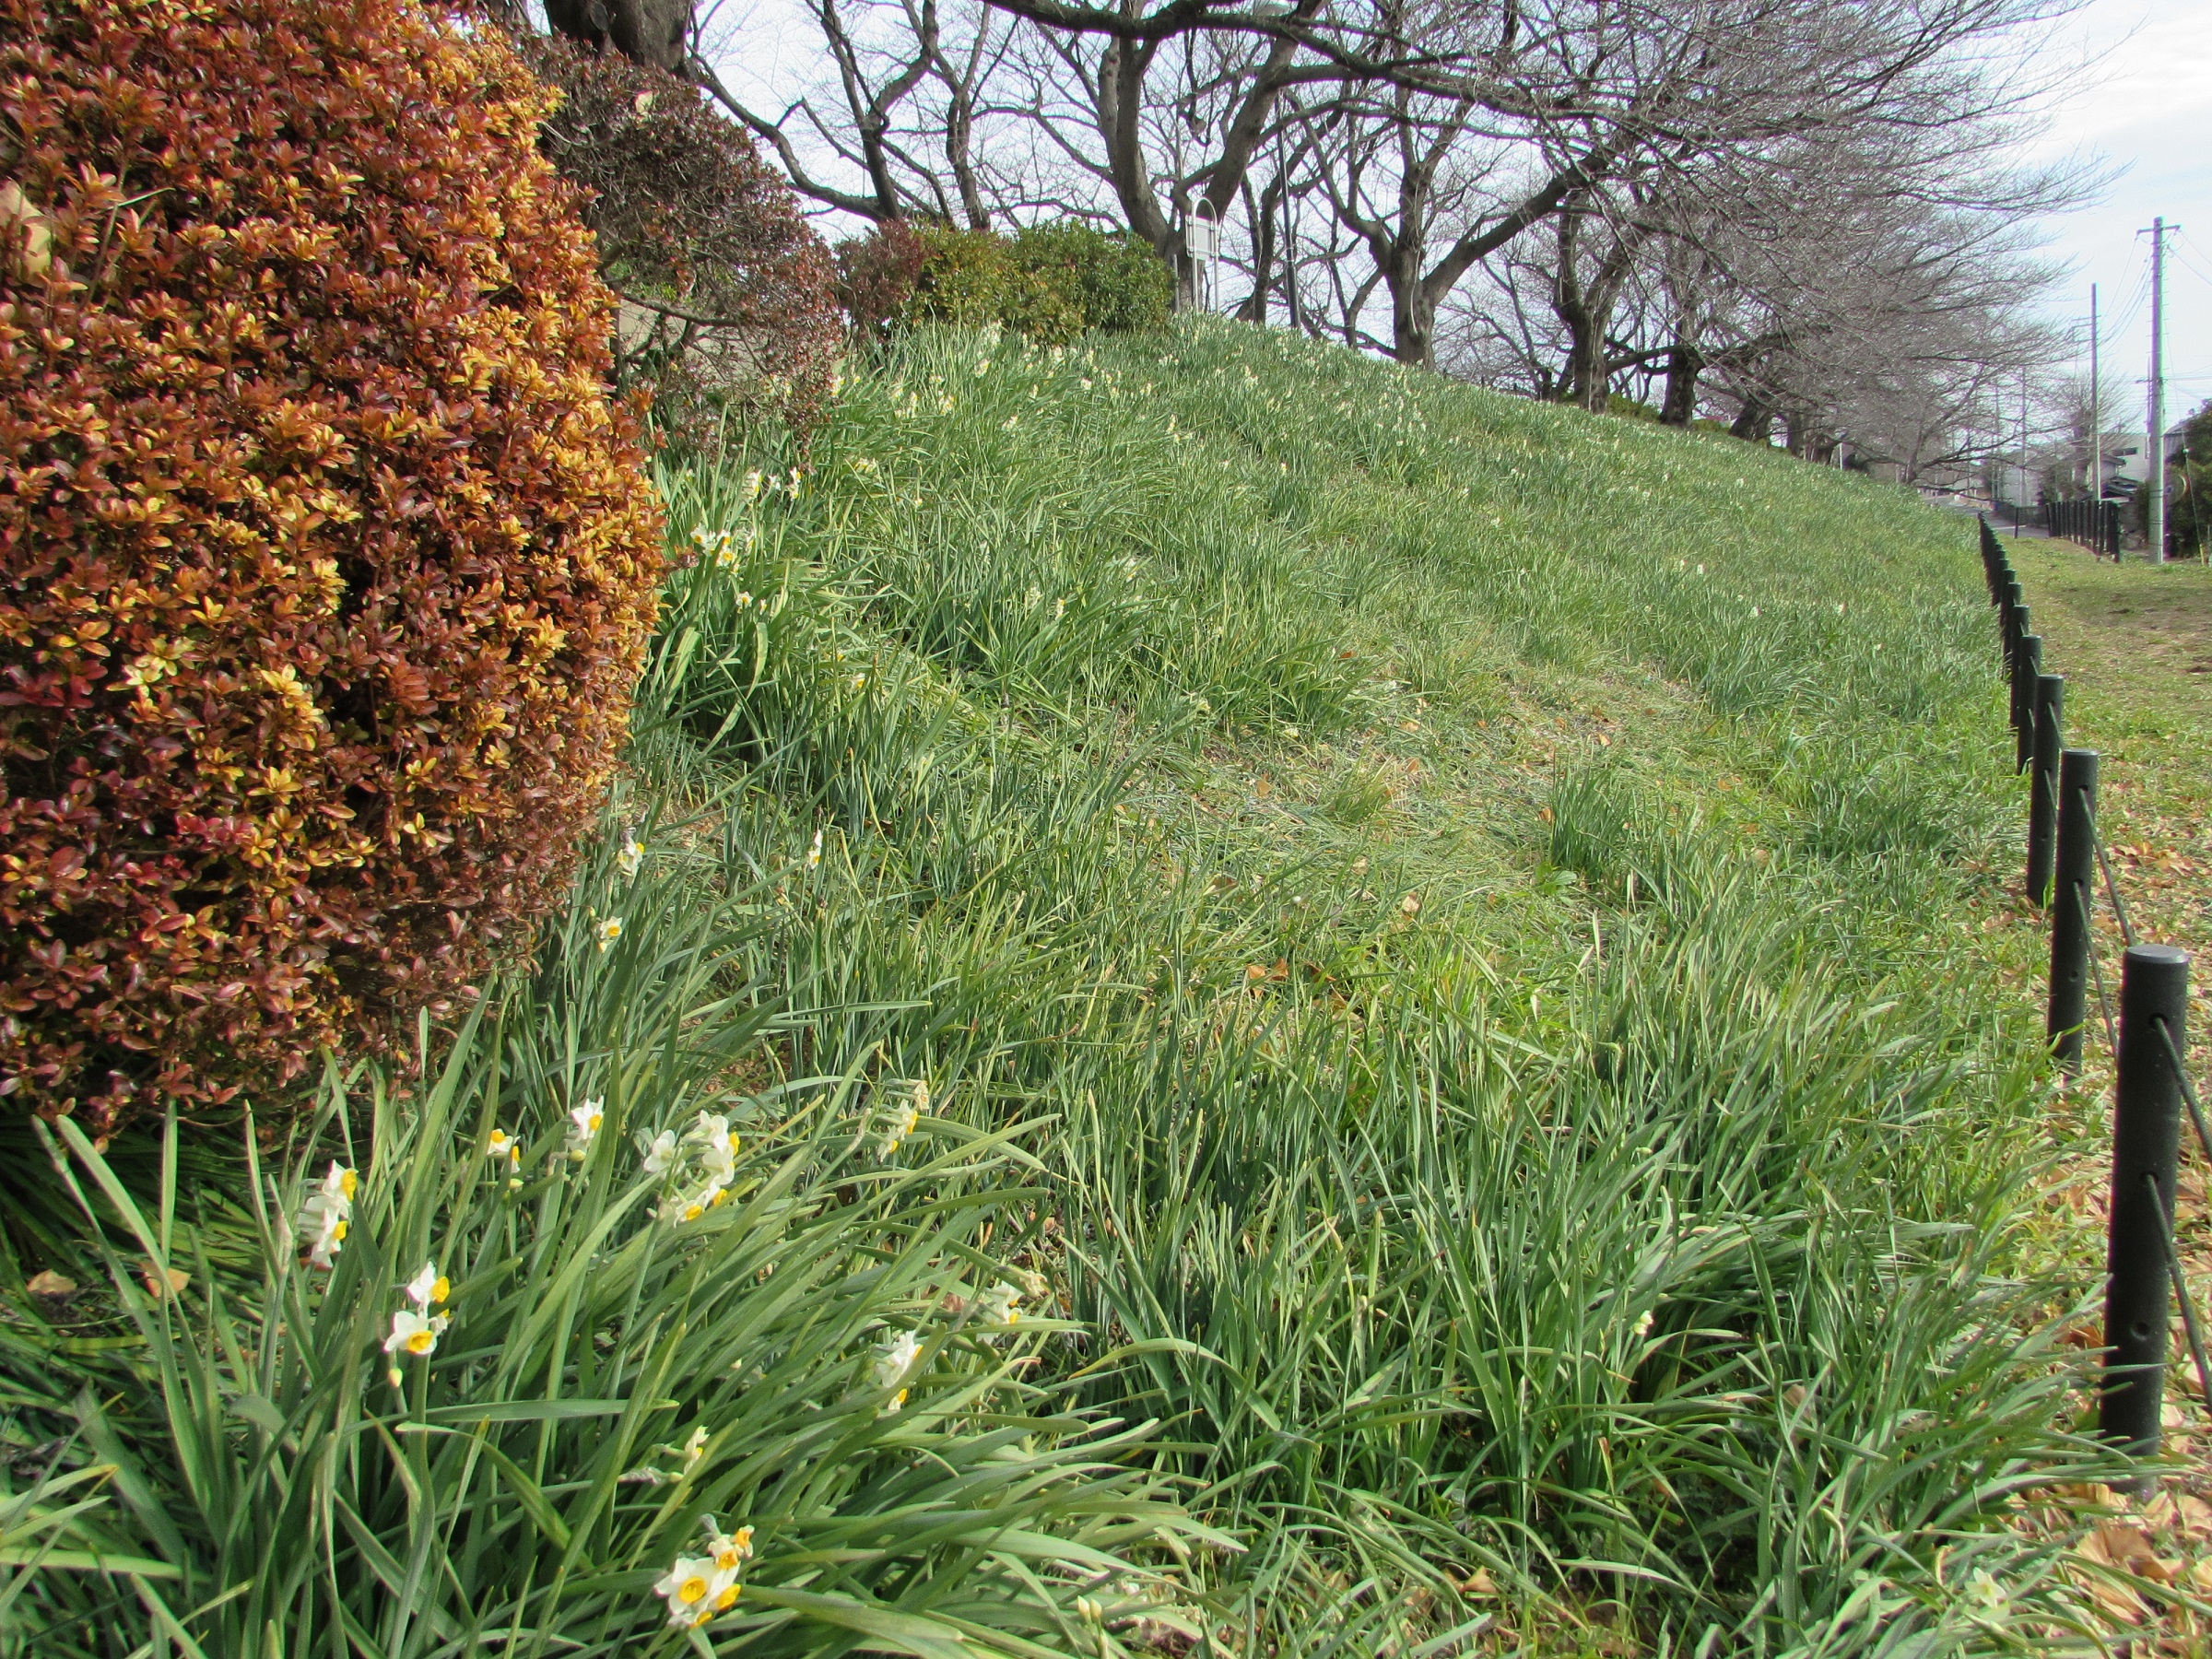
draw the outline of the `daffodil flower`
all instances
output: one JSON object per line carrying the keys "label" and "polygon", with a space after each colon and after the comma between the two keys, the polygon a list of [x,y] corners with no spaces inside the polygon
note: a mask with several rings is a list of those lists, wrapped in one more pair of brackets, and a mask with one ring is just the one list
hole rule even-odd
{"label": "daffodil flower", "polygon": [[309,1244],[310,1260],[315,1266],[327,1269],[348,1233],[353,1197],[358,1190],[357,1172],[333,1160],[324,1180],[303,1204],[295,1223],[301,1240]]}
{"label": "daffodil flower", "polygon": [[633,832],[625,829],[622,845],[617,855],[616,862],[618,870],[625,878],[634,877],[641,865],[643,851],[636,840]]}
{"label": "daffodil flower", "polygon": [[878,1147],[878,1157],[888,1158],[911,1134],[918,1123],[920,1113],[915,1104],[909,1100],[891,1110],[882,1134]]}
{"label": "daffodil flower", "polygon": [[740,1137],[729,1129],[727,1116],[701,1111],[692,1129],[686,1135],[688,1140],[702,1147],[723,1146],[734,1156],[740,1148]]}
{"label": "daffodil flower", "polygon": [[669,1624],[681,1628],[695,1628],[707,1622],[715,1612],[735,1603],[737,1597],[734,1578],[724,1573],[709,1557],[678,1557],[667,1574],[653,1586],[654,1594],[667,1601]]}
{"label": "daffodil flower", "polygon": [[425,1358],[434,1352],[439,1338],[451,1324],[449,1316],[441,1313],[429,1316],[416,1311],[401,1310],[394,1313],[391,1332],[383,1343],[383,1351],[389,1354],[406,1353]]}
{"label": "daffodil flower", "polygon": [[810,869],[818,867],[822,859],[824,837],[824,830],[818,828],[814,835],[810,848],[806,856],[806,866]]}
{"label": "daffodil flower", "polygon": [[1018,1323],[1019,1316],[1018,1308],[1022,1294],[1012,1285],[1001,1279],[981,1304],[981,1311],[986,1323],[1011,1325]]}
{"label": "daffodil flower", "polygon": [[320,1217],[310,1245],[310,1260],[314,1266],[325,1269],[332,1267],[335,1255],[340,1248],[349,1230],[349,1218],[343,1214],[326,1213]]}
{"label": "daffodil flower", "polygon": [[708,1438],[704,1424],[694,1427],[682,1450],[683,1472],[688,1474],[703,1457]]}
{"label": "daffodil flower", "polygon": [[712,1186],[718,1190],[726,1186],[735,1178],[735,1159],[730,1145],[735,1136],[712,1143],[702,1148],[700,1160],[701,1171]]}
{"label": "daffodil flower", "polygon": [[1963,1598],[1971,1617],[1982,1622],[1991,1622],[2003,1616],[2011,1599],[2006,1586],[1986,1570],[1977,1568],[1970,1575],[1964,1589]]}
{"label": "daffodil flower", "polygon": [[620,936],[623,931],[623,924],[620,919],[610,917],[599,923],[595,930],[598,950],[604,954]]}
{"label": "daffodil flower", "polygon": [[874,1366],[874,1383],[879,1389],[896,1389],[895,1394],[883,1408],[887,1414],[898,1412],[907,1401],[910,1391],[903,1382],[919,1355],[920,1343],[912,1332],[902,1332],[879,1348]]}
{"label": "daffodil flower", "polygon": [[726,1572],[734,1572],[753,1556],[754,1528],[748,1525],[739,1527],[730,1534],[719,1533],[710,1524],[708,1548],[718,1569]]}
{"label": "daffodil flower", "polygon": [[434,1303],[442,1303],[450,1299],[450,1280],[439,1273],[434,1264],[427,1262],[415,1277],[403,1287],[404,1292],[418,1310],[426,1310]]}
{"label": "daffodil flower", "polygon": [[587,1154],[605,1121],[600,1099],[587,1099],[582,1105],[571,1109],[568,1114],[571,1124],[567,1140],[567,1148],[571,1158],[580,1160]]}
{"label": "daffodil flower", "polygon": [[673,1130],[664,1130],[648,1141],[640,1136],[640,1142],[643,1155],[642,1167],[646,1177],[656,1180],[665,1175],[677,1161],[678,1151],[677,1137]]}
{"label": "daffodil flower", "polygon": [[504,1159],[512,1168],[519,1168],[522,1156],[521,1143],[516,1139],[496,1126],[491,1132],[485,1149],[486,1155],[496,1161]]}

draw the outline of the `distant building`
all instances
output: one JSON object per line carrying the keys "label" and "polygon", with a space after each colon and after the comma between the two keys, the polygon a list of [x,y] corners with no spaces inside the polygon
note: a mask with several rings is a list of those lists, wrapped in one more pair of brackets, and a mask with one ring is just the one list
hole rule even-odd
{"label": "distant building", "polygon": [[[2102,493],[2109,497],[2131,496],[2147,477],[2147,449],[2142,431],[2106,433],[2102,449],[2103,465]],[[2178,427],[2169,427],[2166,435],[2170,479],[2183,451],[2183,434]]]}

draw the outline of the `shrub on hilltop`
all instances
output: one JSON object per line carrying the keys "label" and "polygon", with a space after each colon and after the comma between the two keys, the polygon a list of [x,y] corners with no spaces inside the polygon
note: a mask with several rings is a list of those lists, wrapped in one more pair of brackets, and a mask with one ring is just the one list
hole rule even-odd
{"label": "shrub on hilltop", "polygon": [[535,147],[550,98],[502,40],[404,0],[243,0],[205,8],[139,0],[0,0],[0,1093],[104,1132],[151,1097],[206,1102],[301,1072],[323,1043],[375,1044],[397,1014],[466,992],[561,888],[615,758],[652,611],[660,530],[628,412],[606,394],[613,309],[573,198]]}
{"label": "shrub on hilltop", "polygon": [[1165,325],[1172,289],[1167,269],[1142,240],[1071,222],[1030,227],[1012,235],[892,223],[840,248],[840,296],[859,331],[879,339],[899,326],[927,323],[1002,327],[1042,345],[1063,345],[1087,332],[1134,332]]}

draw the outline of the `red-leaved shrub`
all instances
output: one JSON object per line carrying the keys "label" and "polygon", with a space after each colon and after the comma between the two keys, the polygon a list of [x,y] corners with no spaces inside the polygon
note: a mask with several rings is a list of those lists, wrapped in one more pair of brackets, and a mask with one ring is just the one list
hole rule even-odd
{"label": "red-leaved shrub", "polygon": [[564,880],[613,763],[653,607],[659,524],[627,412],[605,392],[613,311],[571,197],[535,147],[549,97],[494,31],[464,27],[411,0],[0,0],[0,1087],[18,1108],[76,1112],[97,1133],[149,1098],[211,1101],[300,1073],[322,1045],[375,1046],[398,1015],[455,994],[519,944]]}
{"label": "red-leaved shrub", "polygon": [[618,366],[623,378],[654,386],[656,419],[665,430],[696,443],[710,439],[723,409],[734,406],[771,412],[804,436],[831,394],[845,338],[829,250],[801,214],[789,183],[761,159],[750,134],[710,104],[699,88],[654,66],[554,38],[523,37],[516,42],[528,63],[561,97],[541,133],[541,144],[562,175],[582,189],[583,219],[595,234],[602,276],[622,299]]}
{"label": "red-leaved shrub", "polygon": [[870,232],[840,244],[835,251],[838,269],[837,296],[859,335],[874,343],[888,340],[896,325],[905,318],[930,255],[930,246],[913,227],[902,220],[890,220],[877,227]]}

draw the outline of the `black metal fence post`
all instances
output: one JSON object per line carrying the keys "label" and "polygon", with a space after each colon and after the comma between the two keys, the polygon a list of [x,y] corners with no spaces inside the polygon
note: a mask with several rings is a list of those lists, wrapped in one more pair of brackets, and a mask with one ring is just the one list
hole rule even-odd
{"label": "black metal fence post", "polygon": [[2034,716],[2032,733],[2030,809],[2026,876],[2029,901],[2041,908],[2049,904],[2055,853],[2059,758],[2063,745],[2064,676],[2040,673],[2033,685]]}
{"label": "black metal fence post", "polygon": [[2067,1076],[2078,1075],[2081,1066],[2088,988],[2089,953],[2093,944],[2091,912],[2096,854],[2093,842],[2100,756],[2094,749],[2066,749],[2060,757],[2055,862],[2056,891],[2052,930],[2047,1030],[2055,1059]]}
{"label": "black metal fence post", "polygon": [[[2100,1409],[2100,1432],[2138,1458],[2159,1453],[2163,1387],[2169,1346],[2169,1269],[2166,1219],[2173,1211],[2181,1109],[2180,1074],[2173,1059],[2183,1035],[2189,957],[2178,948],[2155,944],[2128,947],[2124,959],[2104,1336],[2107,1354]],[[2162,1023],[2174,1041],[2171,1050],[2158,1028]]]}
{"label": "black metal fence post", "polygon": [[2014,689],[2016,740],[2016,772],[2026,770],[2031,755],[2034,726],[2034,700],[2036,682],[2041,674],[2042,642],[2041,637],[2029,632],[2021,638],[2015,660]]}

